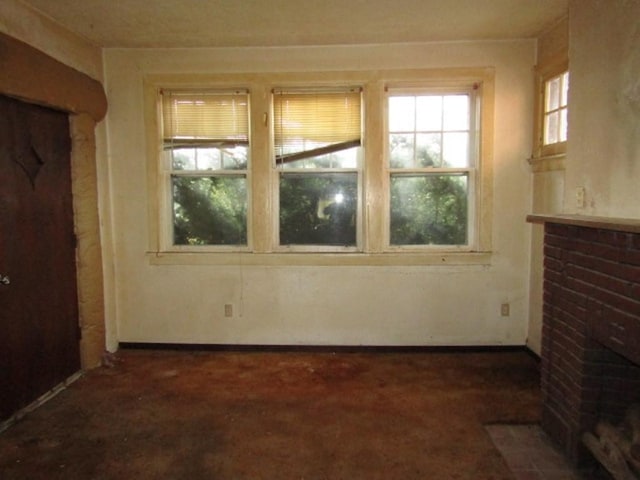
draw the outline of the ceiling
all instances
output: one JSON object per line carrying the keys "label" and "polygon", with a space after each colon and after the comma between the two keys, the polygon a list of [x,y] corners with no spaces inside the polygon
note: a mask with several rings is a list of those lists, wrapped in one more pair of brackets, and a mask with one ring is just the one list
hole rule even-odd
{"label": "ceiling", "polygon": [[153,48],[322,45],[469,40],[496,40],[533,37],[568,12],[568,0],[115,0],[21,0],[97,46],[109,48]]}

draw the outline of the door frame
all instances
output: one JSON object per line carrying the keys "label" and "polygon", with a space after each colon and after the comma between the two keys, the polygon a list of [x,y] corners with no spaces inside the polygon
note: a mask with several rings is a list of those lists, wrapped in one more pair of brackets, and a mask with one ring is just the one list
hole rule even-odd
{"label": "door frame", "polygon": [[104,118],[107,108],[106,96],[100,82],[60,62],[27,44],[0,32],[0,71],[7,73],[0,76],[0,93],[24,101],[63,111],[69,114],[71,142],[71,168],[74,217],[74,228],[77,240],[76,255],[76,268],[78,299],[78,319],[81,332],[80,349],[81,369],[88,369],[100,365],[105,349],[105,318],[103,266],[99,216],[95,130],[96,124]]}

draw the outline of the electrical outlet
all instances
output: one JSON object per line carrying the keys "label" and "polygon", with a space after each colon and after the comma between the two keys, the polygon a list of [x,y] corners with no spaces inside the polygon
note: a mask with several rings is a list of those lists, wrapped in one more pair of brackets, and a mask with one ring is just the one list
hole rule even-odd
{"label": "electrical outlet", "polygon": [[576,208],[584,208],[585,206],[585,187],[581,186],[580,186],[576,188],[575,192]]}
{"label": "electrical outlet", "polygon": [[501,314],[501,316],[509,316],[510,314],[510,304],[508,303],[505,303],[501,304],[501,310],[500,308]]}
{"label": "electrical outlet", "polygon": [[233,315],[233,305],[231,304],[225,304],[224,307],[224,313],[225,317],[232,317]]}

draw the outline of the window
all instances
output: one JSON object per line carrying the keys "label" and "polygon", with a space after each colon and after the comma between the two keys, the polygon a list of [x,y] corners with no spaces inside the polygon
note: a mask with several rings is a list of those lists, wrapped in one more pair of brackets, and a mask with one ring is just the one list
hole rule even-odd
{"label": "window", "polygon": [[359,231],[360,178],[362,125],[361,118],[361,88],[332,89],[275,89],[273,95],[274,139],[274,153],[279,194],[278,209],[278,242],[281,247],[308,246],[354,249],[358,247]]}
{"label": "window", "polygon": [[555,144],[567,141],[567,111],[569,80],[569,73],[565,72],[551,78],[545,82],[544,103],[543,136],[543,145]]}
{"label": "window", "polygon": [[172,246],[198,246],[247,245],[247,178],[249,150],[248,91],[219,91],[161,90],[162,102],[163,161],[166,173],[165,180],[168,184],[171,231],[168,235]]}
{"label": "window", "polygon": [[476,167],[475,108],[475,96],[473,88],[467,90],[437,91],[388,90],[388,149],[387,154],[389,181],[389,242],[391,246],[424,246],[428,245],[451,246],[469,246],[473,211],[471,201]]}
{"label": "window", "polygon": [[465,68],[338,72],[277,72],[199,75],[147,75],[144,85],[147,157],[149,259],[153,264],[272,265],[454,265],[487,264],[491,258],[494,68]]}
{"label": "window", "polygon": [[530,163],[535,171],[563,169],[563,158],[566,153],[566,148],[568,136],[568,106],[569,80],[568,63],[566,59],[562,58],[537,67],[536,78],[537,98],[534,115],[534,146]]}

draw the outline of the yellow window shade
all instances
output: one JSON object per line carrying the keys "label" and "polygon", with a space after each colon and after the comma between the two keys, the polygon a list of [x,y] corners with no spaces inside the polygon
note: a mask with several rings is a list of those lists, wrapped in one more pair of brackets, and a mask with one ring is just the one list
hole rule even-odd
{"label": "yellow window shade", "polygon": [[[274,90],[274,141],[275,153],[278,163],[285,162],[290,155],[300,158],[361,145],[361,92],[359,88],[351,88],[341,91],[295,91]],[[299,155],[305,151],[309,155]]]}
{"label": "yellow window shade", "polygon": [[248,105],[248,91],[200,91],[178,90],[162,90],[162,107],[163,133],[165,146],[174,146],[181,144],[200,144],[204,143],[235,144],[248,144],[249,136]]}

